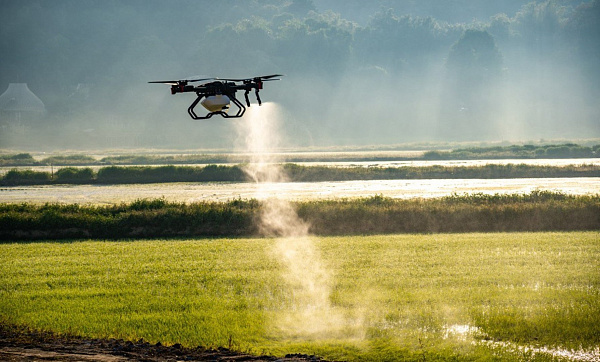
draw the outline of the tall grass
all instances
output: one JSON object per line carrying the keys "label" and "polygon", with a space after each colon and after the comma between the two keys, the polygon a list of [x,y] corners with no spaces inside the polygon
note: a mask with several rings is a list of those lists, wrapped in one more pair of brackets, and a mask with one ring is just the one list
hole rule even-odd
{"label": "tall grass", "polygon": [[163,198],[154,200],[139,200],[132,203],[112,206],[86,206],[75,204],[68,205],[52,204],[39,205],[21,204],[0,204],[0,239],[41,239],[45,238],[58,239],[78,237],[109,238],[121,238],[197,236],[221,236],[252,235],[257,232],[254,220],[257,215],[258,203],[253,200],[246,201],[238,200],[226,203],[201,203],[187,204],[166,202]]}
{"label": "tall grass", "polygon": [[579,230],[600,230],[600,196],[572,196],[559,193],[535,191],[529,194],[497,195],[474,194],[468,195],[456,195],[435,199],[420,199],[398,200],[379,196],[354,200],[350,199],[309,201],[298,204],[298,215],[310,223],[312,232],[324,235],[338,235],[384,233],[406,233],[465,232]]}
{"label": "tall grass", "polygon": [[[0,320],[33,328],[94,338],[123,338],[189,346],[224,347],[261,354],[309,353],[337,360],[383,361],[388,360],[552,360],[553,356],[500,347],[508,343],[516,346],[590,350],[600,345],[600,288],[598,232],[518,233],[394,235],[313,238],[324,265],[329,270],[332,288],[329,299],[333,309],[343,318],[319,334],[297,334],[298,326],[283,323],[290,314],[297,313],[289,285],[284,278],[285,265],[275,258],[273,239],[234,239],[174,240],[41,242],[0,244]],[[143,209],[153,205],[139,204]]]}
{"label": "tall grass", "polygon": [[[483,194],[457,195],[435,199],[395,199],[379,196],[367,198],[308,201],[292,203],[300,218],[309,223],[312,234],[323,235],[346,235],[392,233],[484,232],[505,231],[541,231],[600,230],[600,196],[576,196],[550,192],[536,191],[525,195],[487,195]],[[175,237],[208,236],[258,236],[257,221],[261,213],[262,203],[255,200],[235,200],[228,202],[204,202],[187,204],[158,200],[139,200],[129,204],[107,206],[44,204],[0,204],[0,239],[6,240],[83,237],[104,238]]]}

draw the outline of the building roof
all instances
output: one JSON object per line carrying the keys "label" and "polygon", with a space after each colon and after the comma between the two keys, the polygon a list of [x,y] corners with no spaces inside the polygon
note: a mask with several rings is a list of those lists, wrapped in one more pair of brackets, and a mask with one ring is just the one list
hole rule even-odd
{"label": "building roof", "polygon": [[0,111],[7,112],[44,112],[46,111],[44,103],[29,89],[26,83],[10,83],[7,89],[0,97]]}

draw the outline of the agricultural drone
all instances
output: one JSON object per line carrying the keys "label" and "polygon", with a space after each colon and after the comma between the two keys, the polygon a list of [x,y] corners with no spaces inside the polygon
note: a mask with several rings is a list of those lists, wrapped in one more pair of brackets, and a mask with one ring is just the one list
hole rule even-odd
{"label": "agricultural drone", "polygon": [[[275,77],[281,77],[282,75],[275,74],[273,75],[261,76],[244,79],[227,79],[217,78],[189,79],[174,81],[153,81],[148,83],[158,83],[171,85],[171,94],[194,92],[197,96],[196,100],[192,103],[188,109],[188,114],[195,120],[211,118],[214,115],[220,115],[226,118],[238,118],[243,116],[246,108],[235,96],[237,90],[245,90],[244,94],[246,105],[250,108],[250,101],[248,96],[251,90],[254,89],[257,101],[260,107],[262,102],[259,95],[259,90],[263,89],[263,83],[267,81],[280,80]],[[194,110],[198,103],[199,103],[210,112],[204,116],[198,116]],[[231,101],[238,107],[237,113],[233,114],[227,113]],[[189,85],[196,82],[205,82],[198,85]]]}

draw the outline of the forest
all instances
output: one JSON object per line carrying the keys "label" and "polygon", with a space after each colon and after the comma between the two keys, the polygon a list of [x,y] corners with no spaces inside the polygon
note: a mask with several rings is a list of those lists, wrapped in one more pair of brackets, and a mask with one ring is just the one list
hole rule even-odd
{"label": "forest", "polygon": [[0,89],[11,83],[25,83],[45,104],[47,112],[43,119],[25,120],[17,126],[4,116],[1,120],[0,146],[21,148],[150,147],[193,148],[230,147],[237,136],[231,122],[191,122],[185,111],[193,99],[182,96],[172,97],[167,88],[146,83],[153,80],[181,79],[193,76],[241,77],[279,73],[286,77],[264,89],[264,100],[278,103],[287,144],[297,146],[395,143],[416,141],[511,140],[600,137],[596,100],[600,97],[600,41],[600,1],[559,0],[530,2],[516,0],[497,2],[454,0],[401,1],[267,0],[237,1],[157,1],[0,0],[0,69]]}

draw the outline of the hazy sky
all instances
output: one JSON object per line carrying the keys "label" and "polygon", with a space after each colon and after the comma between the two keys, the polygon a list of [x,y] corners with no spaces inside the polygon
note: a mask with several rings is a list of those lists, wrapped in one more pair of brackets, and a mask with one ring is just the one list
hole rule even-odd
{"label": "hazy sky", "polygon": [[192,148],[231,147],[235,137],[231,122],[217,117],[205,122],[193,122],[185,112],[196,96],[189,94],[170,95],[168,87],[146,83],[152,80],[180,79],[192,76],[242,77],[278,73],[286,74],[282,81],[268,83],[261,94],[264,101],[278,102],[282,131],[289,146],[391,144],[411,142],[570,139],[600,137],[599,85],[600,1],[574,1],[532,2],[512,0],[497,2],[471,0],[375,1],[308,0],[202,1],[178,0],[169,2],[155,1],[0,0],[0,88],[7,89],[9,83],[24,82],[45,102],[49,114],[43,120],[26,120],[20,129],[3,113],[1,121],[0,147],[49,144],[58,147],[145,147],[150,146]]}

